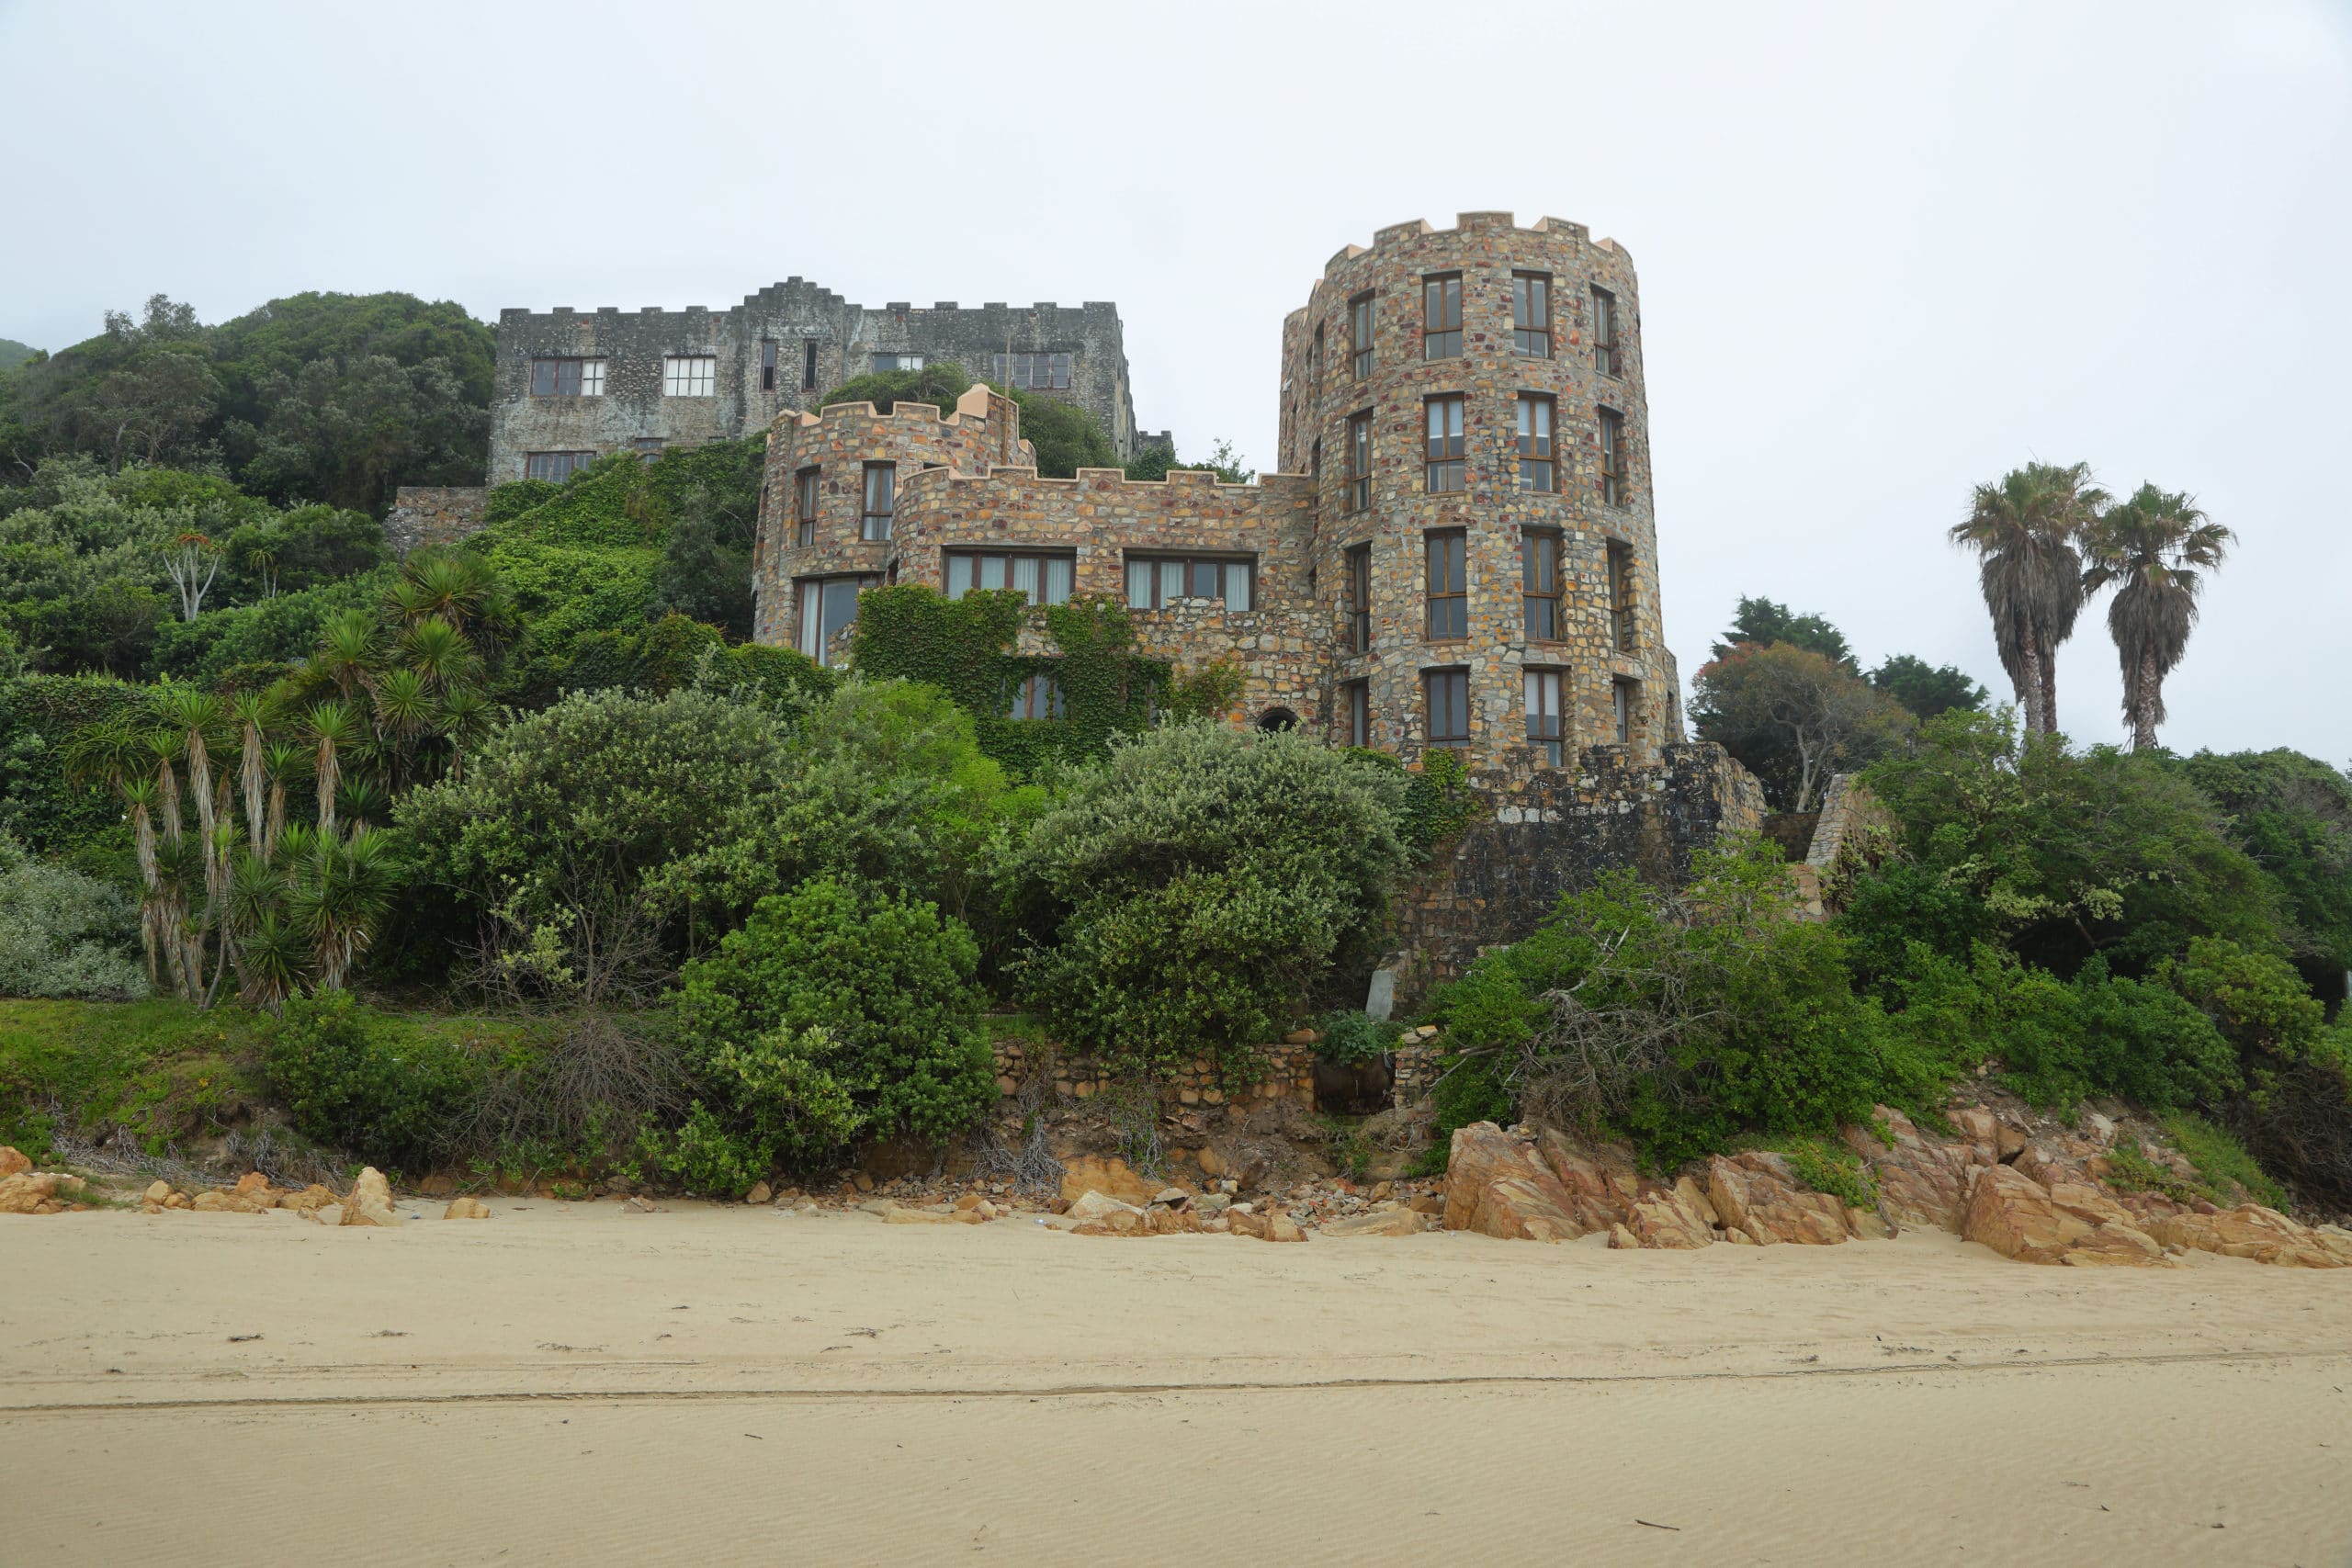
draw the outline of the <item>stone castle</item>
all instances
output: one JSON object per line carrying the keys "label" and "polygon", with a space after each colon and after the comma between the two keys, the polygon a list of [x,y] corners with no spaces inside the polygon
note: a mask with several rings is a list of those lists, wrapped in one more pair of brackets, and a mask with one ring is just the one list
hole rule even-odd
{"label": "stone castle", "polygon": [[1453,750],[1474,767],[1526,773],[1562,769],[1597,743],[1648,763],[1682,738],[1677,672],[1661,625],[1635,275],[1623,248],[1555,218],[1521,229],[1505,213],[1466,213],[1453,229],[1402,223],[1338,254],[1283,330],[1280,472],[1238,487],[1193,471],[1140,483],[1109,468],[1040,479],[1012,402],[978,385],[951,412],[902,403],[886,416],[863,404],[780,412],[771,426],[756,563],[756,637],[835,659],[862,587],[885,582],[922,582],[954,597],[973,588],[1020,587],[1037,604],[1089,592],[1124,599],[1146,652],[1187,667],[1225,660],[1244,671],[1244,718],[1417,759],[1430,747]]}

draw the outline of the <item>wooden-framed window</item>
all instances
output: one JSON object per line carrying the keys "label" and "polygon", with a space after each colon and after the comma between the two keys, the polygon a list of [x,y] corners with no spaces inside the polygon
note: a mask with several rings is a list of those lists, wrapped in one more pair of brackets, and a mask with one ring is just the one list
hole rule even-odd
{"label": "wooden-framed window", "polygon": [[661,437],[637,437],[632,440],[632,447],[642,462],[650,465],[658,461],[665,448],[665,439]]}
{"label": "wooden-framed window", "polygon": [[531,395],[535,397],[567,396],[603,396],[606,360],[601,357],[539,356],[533,359],[531,367]]}
{"label": "wooden-framed window", "polygon": [[1431,640],[1459,639],[1467,636],[1466,536],[1463,528],[1430,530],[1425,535],[1427,637]]}
{"label": "wooden-framed window", "polygon": [[1562,536],[1555,530],[1529,529],[1521,534],[1523,632],[1529,641],[1555,641],[1563,639],[1561,554]]}
{"label": "wooden-framed window", "polygon": [[1245,558],[1127,556],[1125,565],[1127,604],[1134,609],[1159,609],[1177,597],[1222,601],[1227,610],[1249,611],[1254,606],[1254,561]]}
{"label": "wooden-framed window", "polygon": [[1470,732],[1468,671],[1457,668],[1424,671],[1423,677],[1428,744],[1433,747],[1464,747],[1469,743]]}
{"label": "wooden-framed window", "polygon": [[1025,593],[1031,604],[1067,603],[1073,590],[1074,556],[1069,552],[950,550],[943,553],[947,599],[959,599],[971,590],[1017,590]]}
{"label": "wooden-framed window", "polygon": [[1626,505],[1629,491],[1623,424],[1623,416],[1617,411],[1602,407],[1598,412],[1598,421],[1602,498],[1607,504],[1620,506]]}
{"label": "wooden-framed window", "polygon": [[1429,398],[1425,401],[1426,424],[1425,488],[1430,493],[1459,492],[1465,488],[1464,398],[1457,393]]}
{"label": "wooden-framed window", "polygon": [[1349,547],[1346,552],[1347,637],[1349,651],[1359,654],[1369,651],[1371,645],[1371,545],[1367,543]]}
{"label": "wooden-framed window", "polygon": [[776,389],[778,383],[778,366],[779,345],[775,340],[763,340],[761,344],[761,358],[760,383],[762,391],[771,391]]}
{"label": "wooden-framed window", "polygon": [[1611,540],[1607,545],[1607,586],[1614,646],[1620,652],[1633,652],[1637,646],[1634,558],[1630,545]]}
{"label": "wooden-framed window", "polygon": [[1591,321],[1596,368],[1603,374],[1614,377],[1622,376],[1616,299],[1612,292],[1595,287],[1591,292]]}
{"label": "wooden-framed window", "polygon": [[1015,719],[1060,719],[1066,716],[1065,694],[1053,675],[1044,671],[1033,671],[1014,682],[1008,717]]}
{"label": "wooden-framed window", "polygon": [[1372,744],[1368,681],[1358,680],[1343,683],[1341,690],[1345,744],[1354,748],[1369,748]]}
{"label": "wooden-framed window", "polygon": [[808,547],[815,545],[820,490],[820,468],[816,465],[799,468],[796,474],[796,495],[797,547]]}
{"label": "wooden-framed window", "polygon": [[1348,487],[1347,510],[1360,512],[1368,508],[1372,469],[1373,414],[1367,411],[1351,416],[1348,428]]}
{"label": "wooden-framed window", "polygon": [[562,483],[573,473],[589,466],[598,455],[591,450],[530,451],[526,457],[526,478]]}
{"label": "wooden-framed window", "polygon": [[882,541],[890,538],[895,502],[895,483],[898,469],[896,462],[868,462],[864,465],[861,537],[868,541]]}
{"label": "wooden-framed window", "polygon": [[1554,439],[1555,400],[1548,395],[1522,394],[1517,399],[1516,425],[1518,464],[1517,483],[1520,490],[1549,493],[1556,490]]}
{"label": "wooden-framed window", "polygon": [[1070,353],[1039,353],[997,354],[991,355],[992,380],[1021,389],[1067,389],[1071,386],[1072,356]]}
{"label": "wooden-framed window", "polygon": [[663,397],[715,397],[717,359],[714,355],[665,355],[663,362]]}
{"label": "wooden-framed window", "polygon": [[1423,279],[1424,305],[1423,345],[1425,361],[1458,356],[1462,353],[1463,281],[1460,273],[1427,276]]}
{"label": "wooden-framed window", "polygon": [[906,370],[919,370],[924,367],[924,358],[922,355],[904,352],[877,352],[870,355],[870,369],[876,373]]}
{"label": "wooden-framed window", "polygon": [[1352,378],[1359,380],[1368,378],[1372,373],[1374,364],[1374,295],[1367,291],[1351,299],[1349,305]]}
{"label": "wooden-framed window", "polygon": [[1529,745],[1554,768],[1561,767],[1563,741],[1563,672],[1558,669],[1527,668],[1523,673],[1524,705]]}
{"label": "wooden-framed window", "polygon": [[800,652],[823,665],[831,663],[831,644],[836,633],[856,620],[858,594],[879,582],[878,575],[854,574],[797,580],[798,612],[797,644]]}
{"label": "wooden-framed window", "polygon": [[1523,356],[1547,358],[1551,356],[1550,298],[1551,279],[1548,274],[1514,273],[1512,278],[1514,351]]}
{"label": "wooden-framed window", "polygon": [[1307,382],[1310,391],[1319,391],[1324,357],[1325,337],[1325,327],[1318,322],[1311,339],[1307,368]]}
{"label": "wooden-framed window", "polygon": [[817,338],[811,337],[803,340],[803,354],[801,385],[803,390],[816,390],[818,384],[818,375],[819,344]]}
{"label": "wooden-framed window", "polygon": [[1626,678],[1617,678],[1612,681],[1612,702],[1615,739],[1617,743],[1630,745],[1633,741],[1639,704],[1639,682]]}

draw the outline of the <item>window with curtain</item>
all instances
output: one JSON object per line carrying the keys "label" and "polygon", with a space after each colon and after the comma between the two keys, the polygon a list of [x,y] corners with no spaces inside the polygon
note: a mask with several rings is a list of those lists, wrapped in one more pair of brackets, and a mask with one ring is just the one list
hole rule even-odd
{"label": "window with curtain", "polygon": [[1254,607],[1254,564],[1250,560],[1227,558],[1157,558],[1130,556],[1125,560],[1127,603],[1132,609],[1159,609],[1176,597],[1221,600],[1228,610],[1246,611]]}
{"label": "window with curtain", "polygon": [[896,464],[892,462],[868,462],[864,467],[862,537],[868,541],[882,541],[890,538],[895,502]]}
{"label": "window with curtain", "polygon": [[1014,589],[1025,593],[1030,604],[1062,604],[1071,596],[1074,578],[1074,557],[1069,553],[953,550],[944,553],[946,597],[957,600],[974,589],[993,590]]}
{"label": "window with curtain", "polygon": [[1425,471],[1425,489],[1430,493],[1459,492],[1465,488],[1464,398],[1457,394],[1429,398],[1425,403],[1427,432]]}
{"label": "window with curtain", "polygon": [[1428,743],[1434,747],[1465,747],[1469,742],[1468,673],[1464,669],[1426,671],[1423,674]]}
{"label": "window with curtain", "polygon": [[1529,744],[1555,769],[1562,764],[1563,728],[1563,672],[1557,669],[1528,669],[1523,672],[1524,704]]}
{"label": "window with curtain", "polygon": [[823,665],[831,663],[831,643],[836,633],[855,622],[859,592],[879,581],[877,576],[868,574],[805,579],[798,581],[797,645],[800,652]]}
{"label": "window with curtain", "polygon": [[1603,407],[1598,412],[1602,497],[1607,504],[1620,506],[1626,504],[1629,491],[1623,414]]}
{"label": "window with curtain", "polygon": [[1066,698],[1054,676],[1044,672],[1032,672],[1014,684],[1009,716],[1015,719],[1059,719],[1066,716]]}
{"label": "window with curtain", "polygon": [[1427,637],[1433,640],[1458,638],[1468,636],[1466,610],[1466,537],[1463,529],[1431,530],[1426,536],[1426,572]]}
{"label": "window with curtain", "polygon": [[1514,351],[1523,356],[1548,358],[1551,354],[1550,307],[1550,276],[1545,274],[1514,273],[1512,282]]}
{"label": "window with curtain", "polygon": [[1463,281],[1459,273],[1424,277],[1424,360],[1433,360],[1457,356],[1462,353],[1463,299]]}
{"label": "window with curtain", "polygon": [[1561,535],[1553,531],[1530,529],[1522,535],[1522,591],[1524,636],[1531,641],[1559,641],[1564,636],[1561,607]]}
{"label": "window with curtain", "polygon": [[1348,462],[1349,467],[1348,510],[1360,511],[1368,508],[1372,464],[1372,412],[1363,412],[1351,417],[1349,423]]}
{"label": "window with curtain", "polygon": [[1593,288],[1591,309],[1593,343],[1596,367],[1603,374],[1612,377],[1621,376],[1616,300],[1612,293],[1599,288]]}
{"label": "window with curtain", "polygon": [[801,548],[815,545],[820,487],[820,467],[811,466],[797,470],[796,476],[797,545]]}
{"label": "window with curtain", "polygon": [[1550,493],[1555,490],[1554,435],[1554,400],[1546,395],[1522,394],[1517,400],[1518,488],[1526,491]]}

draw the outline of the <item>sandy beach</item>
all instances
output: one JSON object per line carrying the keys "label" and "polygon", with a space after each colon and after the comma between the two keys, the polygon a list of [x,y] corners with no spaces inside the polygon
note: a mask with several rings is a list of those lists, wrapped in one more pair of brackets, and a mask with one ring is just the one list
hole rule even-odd
{"label": "sandy beach", "polygon": [[2321,1565],[2352,1562],[2352,1271],[2308,1272],[2201,1255],[2160,1271],[2027,1268],[1939,1234],[1840,1247],[1621,1251],[1440,1234],[1277,1246],[1216,1235],[1128,1240],[1070,1237],[1021,1218],[977,1227],[889,1226],[866,1214],[495,1201],[492,1221],[330,1230],[281,1215],[87,1213],[5,1223],[0,1248],[0,1439],[16,1457],[0,1489],[0,1562],[28,1563],[1017,1562],[1939,1563],[2014,1561]]}

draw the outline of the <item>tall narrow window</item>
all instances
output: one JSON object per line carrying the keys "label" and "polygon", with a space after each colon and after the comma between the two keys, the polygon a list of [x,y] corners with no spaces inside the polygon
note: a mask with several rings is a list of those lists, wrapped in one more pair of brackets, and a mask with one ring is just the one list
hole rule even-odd
{"label": "tall narrow window", "polygon": [[1612,293],[1596,287],[1592,291],[1592,332],[1596,368],[1604,374],[1613,377],[1621,376],[1616,301]]}
{"label": "tall narrow window", "polygon": [[1627,503],[1628,488],[1623,413],[1603,407],[1598,413],[1602,498],[1607,504],[1621,506]]}
{"label": "tall narrow window", "polygon": [[1424,359],[1432,360],[1458,356],[1462,352],[1462,328],[1463,282],[1459,273],[1424,278]]}
{"label": "tall narrow window", "polygon": [[1350,547],[1346,552],[1347,633],[1349,651],[1361,654],[1369,651],[1371,643],[1371,547],[1369,543]]}
{"label": "tall narrow window", "polygon": [[1547,359],[1551,354],[1550,305],[1549,298],[1551,278],[1544,274],[1515,273],[1512,279],[1514,347],[1517,355]]}
{"label": "tall narrow window", "polygon": [[1635,606],[1633,556],[1629,546],[1611,540],[1607,547],[1607,587],[1611,617],[1612,642],[1620,652],[1633,652],[1636,647]]}
{"label": "tall narrow window", "polygon": [[663,396],[668,397],[707,397],[716,395],[716,357],[709,355],[668,355],[663,360]]}
{"label": "tall narrow window", "polygon": [[865,465],[862,537],[870,542],[890,538],[895,500],[896,464],[889,462],[870,462]]}
{"label": "tall narrow window", "polygon": [[1322,462],[1322,439],[1318,434],[1310,445],[1309,472],[1311,479],[1318,481],[1317,490],[1319,494],[1319,479]]}
{"label": "tall narrow window", "polygon": [[1562,641],[1560,558],[1563,539],[1557,532],[1530,529],[1522,536],[1522,588],[1524,635],[1529,641]]}
{"label": "tall narrow window", "polygon": [[1615,739],[1617,743],[1629,745],[1633,742],[1635,718],[1638,705],[1638,682],[1621,678],[1612,681],[1612,698]]}
{"label": "tall narrow window", "polygon": [[1310,392],[1319,392],[1324,355],[1325,327],[1318,323],[1312,336],[1307,368],[1307,383]]}
{"label": "tall narrow window", "polygon": [[1374,296],[1368,292],[1351,299],[1349,309],[1352,377],[1360,380],[1371,376],[1374,362]]}
{"label": "tall narrow window", "polygon": [[1464,400],[1460,394],[1430,398],[1425,402],[1427,427],[1425,489],[1430,493],[1462,491],[1465,483]]}
{"label": "tall narrow window", "polygon": [[1529,745],[1554,768],[1561,766],[1563,733],[1562,710],[1563,682],[1560,670],[1530,668],[1523,674],[1524,702]]}
{"label": "tall narrow window", "polygon": [[1363,680],[1344,683],[1342,694],[1346,745],[1355,748],[1366,748],[1372,745],[1369,705],[1369,683]]}
{"label": "tall narrow window", "polygon": [[800,580],[797,642],[800,652],[824,665],[831,662],[831,644],[837,632],[855,622],[859,592],[880,581],[873,575]]}
{"label": "tall narrow window", "polygon": [[1433,530],[1425,536],[1426,563],[1427,637],[1434,641],[1467,637],[1466,537],[1463,529]]}
{"label": "tall narrow window", "polygon": [[1539,492],[1553,492],[1555,489],[1554,441],[1554,400],[1547,396],[1522,394],[1517,401],[1518,489]]}
{"label": "tall narrow window", "polygon": [[1372,412],[1366,412],[1352,415],[1349,421],[1348,477],[1348,511],[1361,511],[1368,508],[1372,469]]}
{"label": "tall narrow window", "polygon": [[1425,671],[1424,679],[1428,743],[1433,747],[1462,747],[1469,744],[1468,675],[1464,669]]}
{"label": "tall narrow window", "polygon": [[763,340],[761,344],[761,389],[764,391],[774,391],[778,386],[778,344],[773,340]]}
{"label": "tall narrow window", "polygon": [[819,346],[817,339],[810,337],[804,340],[801,386],[803,390],[816,390],[818,383],[818,368]]}
{"label": "tall narrow window", "polygon": [[815,544],[819,507],[820,468],[813,466],[799,469],[796,476],[797,547],[808,547]]}

